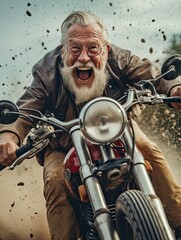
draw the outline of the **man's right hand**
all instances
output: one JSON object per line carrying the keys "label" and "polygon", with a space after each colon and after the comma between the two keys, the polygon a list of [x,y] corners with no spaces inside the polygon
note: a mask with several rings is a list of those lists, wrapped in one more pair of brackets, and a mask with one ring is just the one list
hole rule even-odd
{"label": "man's right hand", "polygon": [[15,161],[17,157],[16,156],[16,151],[19,147],[18,146],[15,142],[17,142],[17,136],[15,134],[11,133],[7,132],[9,133],[2,133],[0,136],[0,163],[5,166],[9,166]]}

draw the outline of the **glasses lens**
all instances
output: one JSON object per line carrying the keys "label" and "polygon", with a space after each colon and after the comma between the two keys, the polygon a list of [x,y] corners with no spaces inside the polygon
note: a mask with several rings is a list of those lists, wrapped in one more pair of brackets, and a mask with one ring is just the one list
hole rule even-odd
{"label": "glasses lens", "polygon": [[71,55],[76,56],[77,56],[81,53],[82,49],[81,46],[77,45],[78,44],[74,44],[68,47],[68,51]]}
{"label": "glasses lens", "polygon": [[100,45],[96,44],[92,44],[88,46],[88,50],[89,56],[95,56],[100,54],[101,50],[101,49]]}
{"label": "glasses lens", "polygon": [[[102,50],[102,47],[100,45],[96,44],[91,44],[87,47],[85,47],[86,50],[88,55],[91,56],[96,56],[100,54]],[[67,48],[69,53],[74,56],[78,56],[82,53],[80,52],[85,48],[80,45],[76,44],[70,44],[72,45],[68,46],[68,48]]]}

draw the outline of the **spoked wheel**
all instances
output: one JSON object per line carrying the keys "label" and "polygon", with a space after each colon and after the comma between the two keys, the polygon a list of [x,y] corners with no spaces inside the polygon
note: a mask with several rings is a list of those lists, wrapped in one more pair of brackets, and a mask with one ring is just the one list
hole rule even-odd
{"label": "spoked wheel", "polygon": [[168,240],[164,230],[164,228],[155,208],[152,203],[150,199],[141,192],[136,190],[131,190],[126,192],[125,192],[120,195],[117,200],[116,207],[116,221],[117,231],[119,235],[121,240]]}

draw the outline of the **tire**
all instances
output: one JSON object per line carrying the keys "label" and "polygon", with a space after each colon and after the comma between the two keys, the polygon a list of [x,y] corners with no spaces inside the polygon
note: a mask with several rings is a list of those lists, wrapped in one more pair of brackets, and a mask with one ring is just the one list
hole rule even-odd
{"label": "tire", "polygon": [[164,228],[155,208],[152,203],[150,197],[146,196],[141,192],[136,190],[131,190],[121,194],[118,198],[116,204],[116,225],[117,231],[121,240],[168,240],[168,239],[165,233]]}

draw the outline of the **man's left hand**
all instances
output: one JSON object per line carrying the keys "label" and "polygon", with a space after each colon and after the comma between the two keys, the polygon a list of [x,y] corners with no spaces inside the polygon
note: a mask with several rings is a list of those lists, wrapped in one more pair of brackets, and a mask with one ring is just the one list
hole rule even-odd
{"label": "man's left hand", "polygon": [[[170,96],[180,96],[181,98],[181,86],[177,86],[173,88],[172,87],[170,94]],[[171,104],[175,109],[180,110],[181,110],[181,103],[171,103]]]}

